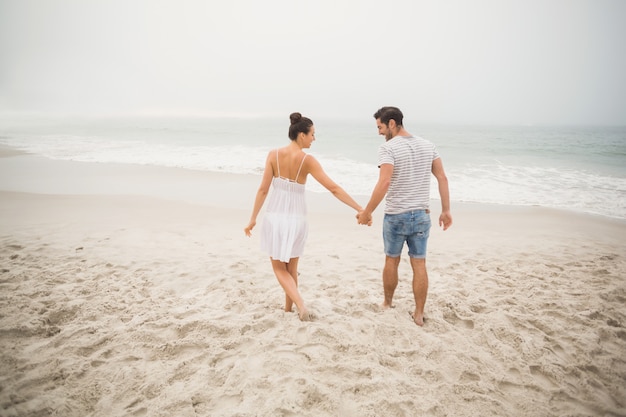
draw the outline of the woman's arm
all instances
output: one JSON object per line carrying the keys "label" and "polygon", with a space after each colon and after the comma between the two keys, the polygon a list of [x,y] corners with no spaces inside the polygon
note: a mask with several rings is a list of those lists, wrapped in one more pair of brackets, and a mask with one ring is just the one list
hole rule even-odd
{"label": "woman's arm", "polygon": [[261,209],[268,194],[271,183],[273,176],[273,169],[271,165],[271,158],[270,160],[271,153],[269,153],[266,160],[263,176],[258,190],[256,194],[255,200],[251,217],[248,225],[244,229],[244,231],[247,236],[251,236],[251,231],[255,226],[257,217]]}
{"label": "woman's arm", "polygon": [[323,186],[342,202],[359,212],[363,209],[341,186],[336,183],[326,174],[321,165],[314,157],[309,155],[306,160],[309,169],[309,173]]}

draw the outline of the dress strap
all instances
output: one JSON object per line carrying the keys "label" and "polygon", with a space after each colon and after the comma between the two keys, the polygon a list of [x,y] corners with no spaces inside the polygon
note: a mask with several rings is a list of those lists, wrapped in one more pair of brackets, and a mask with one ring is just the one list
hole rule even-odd
{"label": "dress strap", "polygon": [[304,157],[303,157],[299,168],[295,179],[295,182],[297,182],[299,175],[303,165],[305,158],[309,155],[305,153]]}
{"label": "dress strap", "polygon": [[276,158],[278,174],[278,177],[280,177],[280,170],[278,156],[278,149],[276,149]]}

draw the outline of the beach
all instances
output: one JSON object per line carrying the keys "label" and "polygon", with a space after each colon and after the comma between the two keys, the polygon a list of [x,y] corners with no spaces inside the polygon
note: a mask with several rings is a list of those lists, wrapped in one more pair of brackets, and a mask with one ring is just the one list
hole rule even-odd
{"label": "beach", "polygon": [[[383,254],[381,232],[382,206],[376,211],[372,227],[357,226],[353,211],[328,194],[308,193],[310,235],[299,265],[301,294],[315,317],[312,322],[300,322],[296,314],[282,311],[284,296],[266,256],[259,251],[258,230],[249,239],[244,233],[260,177],[134,165],[55,161],[0,147],[0,416],[241,416],[626,416],[626,221],[535,206],[526,207],[452,202],[453,227],[444,232],[436,224],[440,209],[438,200],[432,200],[432,225],[427,262],[430,284],[423,328],[415,325],[409,315],[414,306],[408,257],[403,253],[393,310],[381,311]],[[363,205],[369,196],[354,196]]]}

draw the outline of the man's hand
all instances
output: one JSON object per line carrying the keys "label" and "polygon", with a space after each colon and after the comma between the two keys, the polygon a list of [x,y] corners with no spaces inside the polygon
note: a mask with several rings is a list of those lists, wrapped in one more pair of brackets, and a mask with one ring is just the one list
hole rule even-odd
{"label": "man's hand", "polygon": [[439,227],[443,226],[443,230],[445,231],[446,230],[451,226],[453,222],[451,214],[449,211],[444,211],[446,212],[442,212],[439,218]]}
{"label": "man's hand", "polygon": [[361,225],[366,225],[371,226],[372,224],[372,217],[371,213],[366,213],[365,211],[361,211],[356,214],[357,223]]}

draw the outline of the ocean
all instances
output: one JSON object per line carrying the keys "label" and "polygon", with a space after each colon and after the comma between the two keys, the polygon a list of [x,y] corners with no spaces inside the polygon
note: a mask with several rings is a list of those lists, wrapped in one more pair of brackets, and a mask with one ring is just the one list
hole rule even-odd
{"label": "ocean", "polygon": [[[556,126],[487,126],[423,125],[411,122],[405,117],[405,127],[409,132],[434,142],[440,154],[449,180],[452,201],[526,206],[531,205],[563,209],[626,220],[626,127]],[[280,119],[262,118],[171,118],[144,117],[88,118],[59,118],[36,116],[1,115],[0,120],[0,143],[51,159],[92,162],[150,165],[261,176],[267,151],[288,144],[288,117]],[[360,120],[327,120],[314,118],[317,138],[308,152],[318,159],[330,177],[355,196],[369,196],[377,179],[377,151],[384,138],[378,134],[373,117]],[[312,179],[307,184],[307,189],[317,193],[326,191]],[[438,200],[436,182],[433,177],[431,197]]]}

